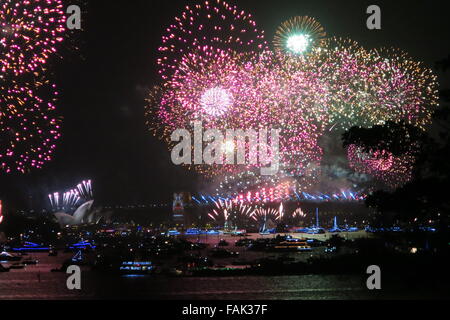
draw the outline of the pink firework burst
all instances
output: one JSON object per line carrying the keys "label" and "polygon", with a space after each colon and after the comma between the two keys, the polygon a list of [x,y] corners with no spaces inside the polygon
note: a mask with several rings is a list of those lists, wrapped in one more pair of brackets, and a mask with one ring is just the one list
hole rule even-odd
{"label": "pink firework burst", "polygon": [[267,43],[264,39],[264,33],[257,28],[256,24],[251,15],[244,12],[236,6],[230,5],[226,2],[221,0],[214,0],[191,6],[186,6],[184,10],[166,30],[162,38],[162,45],[159,47],[160,57],[157,62],[160,67],[159,72],[164,80],[169,80],[171,76],[177,69],[183,56],[193,50],[197,50],[207,46],[227,51],[232,50],[239,52],[256,52],[261,50],[267,48]]}
{"label": "pink firework burst", "polygon": [[[8,87],[1,87],[5,91],[0,97],[0,168],[8,173],[16,171],[23,173],[27,172],[32,169],[38,169],[42,167],[44,163],[52,159],[52,155],[56,146],[56,142],[60,137],[60,125],[61,119],[55,115],[56,108],[54,104],[58,95],[56,86],[45,80],[41,80],[32,84],[21,84],[13,83]],[[51,97],[50,101],[44,101],[41,96]]]}
{"label": "pink firework burst", "polygon": [[350,167],[357,172],[367,174],[372,176],[389,186],[394,188],[402,185],[409,181],[412,177],[412,171],[415,160],[415,156],[410,152],[400,156],[395,156],[387,150],[374,150],[368,153],[363,150],[362,148],[355,145],[350,145],[347,150],[348,158]]}
{"label": "pink firework burst", "polygon": [[233,97],[229,91],[219,86],[220,87],[213,87],[205,91],[201,96],[200,101],[200,105],[204,112],[213,117],[223,116],[227,111],[233,104]]}
{"label": "pink firework burst", "polygon": [[9,0],[2,0],[0,7],[0,72],[15,75],[21,74],[32,71],[46,63],[50,55],[56,51],[56,44],[64,40],[62,35],[65,30],[65,18],[63,5],[61,0],[29,0],[25,1]]}
{"label": "pink firework burst", "polygon": [[257,93],[252,81],[253,80],[251,71],[246,63],[245,55],[209,47],[205,47],[200,50],[195,50],[182,57],[181,63],[172,78],[166,85],[167,90],[160,103],[161,116],[165,122],[175,124],[179,127],[195,120],[204,121],[206,126],[235,127],[239,115],[244,119],[256,109],[255,100]]}

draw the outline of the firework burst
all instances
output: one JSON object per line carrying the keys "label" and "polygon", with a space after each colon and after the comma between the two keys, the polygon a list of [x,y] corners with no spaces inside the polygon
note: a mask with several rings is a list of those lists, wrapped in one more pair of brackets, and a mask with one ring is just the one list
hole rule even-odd
{"label": "firework burst", "polygon": [[406,54],[396,49],[386,49],[367,51],[357,43],[348,39],[332,38],[326,40],[321,47],[314,50],[307,60],[308,67],[320,78],[324,80],[323,84],[327,89],[329,96],[328,107],[329,125],[330,129],[346,130],[353,126],[370,127],[390,121],[398,122],[402,121],[419,127],[423,129],[430,121],[433,109],[437,104],[437,87],[436,78],[431,71],[412,59]]}
{"label": "firework burst", "polygon": [[405,153],[404,155],[399,156],[395,156],[387,150],[373,150],[370,152],[365,152],[362,148],[355,145],[351,145],[347,148],[349,164],[356,172],[368,174],[390,187],[395,188],[400,186],[409,181],[412,177],[413,166],[415,162],[416,158],[412,152]]}
{"label": "firework burst", "polygon": [[367,71],[363,62],[366,56],[366,51],[357,43],[349,39],[331,38],[323,42],[321,48],[316,48],[308,58],[307,63],[307,68],[311,70],[320,79],[322,79],[322,84],[326,89],[327,98],[326,105],[329,127],[332,129],[341,129],[345,130],[355,125],[370,125],[362,115],[362,110],[365,106],[364,99],[367,96],[365,88],[366,84]]}
{"label": "firework burst", "polygon": [[213,221],[219,224],[224,226],[225,229],[229,229],[245,225],[245,224],[251,217],[254,209],[250,206],[245,205],[241,202],[237,201],[225,200],[219,200],[214,202],[215,207],[212,210],[208,215]]}
{"label": "firework burst", "polygon": [[[291,73],[293,66],[287,59],[283,59],[269,52],[254,56],[225,53],[212,48],[205,47],[201,50],[186,55],[172,79],[167,83],[165,88],[155,88],[150,95],[146,112],[150,129],[165,140],[173,147],[169,137],[175,129],[192,127],[192,121],[201,121],[205,129],[214,128],[253,130],[267,130],[278,129],[280,133],[280,155],[281,167],[284,174],[304,176],[310,164],[321,160],[322,150],[317,143],[324,126],[326,114],[324,108],[326,104],[323,87],[310,71],[300,70]],[[192,167],[210,177],[227,173],[237,173],[266,165],[260,162],[256,165],[197,165]],[[228,141],[223,146],[227,149],[245,148],[248,152],[246,156],[246,164],[250,163],[249,158],[257,157],[248,142]],[[161,130],[161,121],[166,125]]]}
{"label": "firework burst", "polygon": [[235,123],[238,115],[243,113],[243,119],[248,122],[250,116],[255,110],[254,102],[257,94],[252,85],[253,78],[246,63],[245,55],[229,51],[225,52],[211,47],[203,47],[202,49],[193,51],[182,57],[181,62],[172,79],[166,86],[167,90],[160,103],[160,117],[169,125],[180,127],[194,120],[204,121],[205,127],[224,126],[231,128],[243,122]]}
{"label": "firework burst", "polygon": [[251,216],[251,218],[261,224],[266,222],[270,220],[270,221],[275,222],[281,219],[280,213],[278,209],[272,208],[267,208],[260,207],[256,208]]}
{"label": "firework burst", "polygon": [[403,121],[408,124],[424,129],[431,121],[431,116],[438,104],[438,86],[436,78],[431,69],[425,67],[419,62],[415,61],[406,53],[397,49],[383,49],[373,50],[369,54],[370,61],[367,62],[369,70],[368,77],[373,89],[372,98],[372,103],[367,103],[364,111],[364,116],[374,119],[378,119],[382,124],[389,120],[397,122]]}
{"label": "firework burst", "polygon": [[274,39],[274,46],[277,51],[297,55],[302,55],[310,51],[314,48],[318,46],[320,47],[327,34],[321,24],[313,18],[306,16],[296,16],[282,23],[276,32]]}
{"label": "firework burst", "polygon": [[65,30],[65,17],[61,0],[33,0],[27,1],[5,0],[0,4],[0,72],[16,75],[34,71],[39,67],[44,65],[52,54],[56,51],[56,45],[64,40],[62,35]]}
{"label": "firework burst", "polygon": [[[60,138],[60,124],[61,120],[55,113],[56,110],[55,103],[58,92],[55,85],[46,80],[40,80],[29,84],[21,84],[13,83],[8,87],[2,87],[2,93],[0,97],[0,165],[1,169],[8,173],[16,171],[24,173],[34,168],[41,168],[45,162],[50,161],[56,145],[56,141]],[[50,101],[44,101],[41,96],[51,97]]]}
{"label": "firework burst", "polygon": [[295,219],[302,219],[306,217],[306,215],[300,207],[299,207],[297,208],[296,208],[292,214],[292,217]]}
{"label": "firework burst", "polygon": [[237,174],[229,174],[220,178],[216,192],[217,195],[225,195],[236,199],[240,201],[247,201],[248,203],[257,202],[261,203],[282,201],[289,199],[294,196],[296,192],[302,192],[311,189],[316,184],[320,173],[319,166],[310,167],[308,173],[303,176],[292,176],[280,173],[276,175],[268,176],[263,176],[254,171],[244,171]]}
{"label": "firework burst", "polygon": [[[277,175],[267,178],[256,173],[264,164],[253,165],[205,164],[188,166],[209,177],[223,178],[217,193],[235,196],[281,185],[290,178],[293,183],[293,190],[304,191],[316,184],[323,152],[317,141],[329,131],[345,131],[355,126],[368,128],[388,122],[403,122],[423,129],[430,121],[432,112],[437,103],[436,78],[431,71],[401,52],[394,50],[366,50],[353,40],[327,37],[324,30],[315,19],[307,17],[296,17],[283,23],[274,38],[275,52],[268,51],[262,32],[258,30],[251,16],[220,0],[185,7],[185,11],[165,31],[158,61],[163,82],[161,86],[154,89],[149,98],[146,112],[148,125],[154,134],[167,141],[170,149],[175,145],[169,140],[173,130],[191,128],[193,121],[201,121],[204,129],[280,130],[279,143],[280,169]],[[352,166],[361,172],[380,173],[381,180],[407,180],[411,160],[410,156],[396,157],[385,152],[375,150],[366,155],[350,147],[349,158]],[[243,147],[247,151],[246,160],[253,156],[247,142],[244,147],[236,141],[226,140],[222,148],[231,152]]]}
{"label": "firework burst", "polygon": [[208,1],[192,6],[186,6],[185,9],[166,30],[162,38],[162,45],[159,47],[160,57],[157,62],[160,67],[159,73],[164,80],[169,80],[171,76],[177,69],[184,55],[194,50],[200,49],[206,46],[215,48],[225,52],[230,50],[240,52],[256,52],[268,47],[264,37],[264,33],[257,28],[256,24],[251,15],[221,0]]}

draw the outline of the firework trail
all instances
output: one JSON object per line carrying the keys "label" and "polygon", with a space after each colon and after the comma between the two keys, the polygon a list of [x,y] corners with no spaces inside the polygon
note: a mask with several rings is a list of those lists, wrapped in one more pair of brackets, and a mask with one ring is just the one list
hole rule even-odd
{"label": "firework trail", "polygon": [[222,225],[226,228],[230,229],[239,225],[245,225],[245,222],[250,219],[253,211],[253,207],[243,204],[242,202],[229,200],[221,201],[223,200],[219,200],[214,202],[215,207],[212,210],[208,215],[213,221]]}
{"label": "firework trail", "polygon": [[77,184],[76,188],[73,188],[65,192],[55,192],[48,195],[48,196],[52,210],[56,211],[61,210],[70,211],[75,209],[81,202],[81,201],[86,202],[93,199],[92,180],[84,180],[78,184]]}

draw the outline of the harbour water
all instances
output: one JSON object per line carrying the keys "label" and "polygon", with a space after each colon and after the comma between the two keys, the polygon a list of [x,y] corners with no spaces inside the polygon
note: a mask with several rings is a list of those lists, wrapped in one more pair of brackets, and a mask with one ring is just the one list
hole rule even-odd
{"label": "harbour water", "polygon": [[366,286],[366,275],[309,275],[287,276],[255,276],[233,277],[183,277],[151,276],[123,276],[100,273],[84,269],[82,273],[82,290],[68,290],[66,284],[67,275],[63,272],[50,272],[51,269],[59,267],[59,261],[64,257],[49,257],[45,254],[37,254],[32,257],[39,260],[38,264],[8,272],[0,273],[0,300],[11,299],[159,299],[182,300],[186,299],[199,300],[272,300],[289,300],[306,299],[322,300],[395,299],[411,299],[448,298],[441,292],[405,286],[404,282],[390,282],[380,291],[369,291]]}

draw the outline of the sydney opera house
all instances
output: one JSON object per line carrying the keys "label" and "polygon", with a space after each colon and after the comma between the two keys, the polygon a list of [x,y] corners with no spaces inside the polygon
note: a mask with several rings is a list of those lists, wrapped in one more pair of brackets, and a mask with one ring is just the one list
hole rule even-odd
{"label": "sydney opera house", "polygon": [[61,211],[54,213],[54,215],[58,221],[61,226],[73,226],[87,224],[97,224],[103,219],[105,223],[110,220],[112,212],[103,212],[101,208],[93,208],[94,200],[89,200],[77,208],[73,214],[69,214]]}

